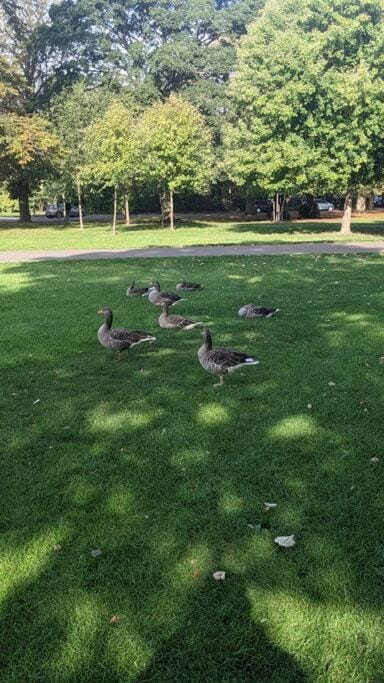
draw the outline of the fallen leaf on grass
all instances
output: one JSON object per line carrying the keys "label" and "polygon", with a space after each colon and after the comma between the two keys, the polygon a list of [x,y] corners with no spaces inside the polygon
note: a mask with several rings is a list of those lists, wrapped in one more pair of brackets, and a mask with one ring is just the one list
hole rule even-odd
{"label": "fallen leaf on grass", "polygon": [[123,620],[124,618],[124,617],[117,615],[113,615],[109,621],[110,624],[116,624]]}
{"label": "fallen leaf on grass", "polygon": [[213,573],[213,578],[217,581],[224,581],[225,579],[226,574],[225,571],[217,571]]}
{"label": "fallen leaf on grass", "polygon": [[384,356],[381,356],[379,359],[379,363],[384,364]]}
{"label": "fallen leaf on grass", "polygon": [[277,537],[274,539],[276,544],[280,547],[286,548],[290,548],[292,547],[297,543],[294,539],[294,535],[289,535],[291,536],[281,536]]}
{"label": "fallen leaf on grass", "polygon": [[328,384],[328,386],[336,386],[335,382],[331,381],[329,381]]}
{"label": "fallen leaf on grass", "polygon": [[276,505],[278,504],[269,502],[264,502],[265,510],[269,510],[274,509],[278,506]]}
{"label": "fallen leaf on grass", "polygon": [[38,399],[36,399],[33,403],[33,405],[35,405],[39,403],[40,401],[39,397]]}
{"label": "fallen leaf on grass", "polygon": [[307,406],[307,407],[310,411],[313,407],[311,403],[308,403]]}
{"label": "fallen leaf on grass", "polygon": [[196,578],[200,577],[201,575],[201,571],[199,569],[195,569],[193,572],[193,576]]}
{"label": "fallen leaf on grass", "polygon": [[371,458],[371,462],[376,463],[377,463],[381,460],[377,457],[375,456]]}
{"label": "fallen leaf on grass", "polygon": [[53,550],[56,552],[58,552],[62,550],[62,546],[60,544],[56,544],[53,546]]}
{"label": "fallen leaf on grass", "polygon": [[95,558],[101,556],[102,554],[102,550],[98,549],[94,549],[90,551],[91,556]]}

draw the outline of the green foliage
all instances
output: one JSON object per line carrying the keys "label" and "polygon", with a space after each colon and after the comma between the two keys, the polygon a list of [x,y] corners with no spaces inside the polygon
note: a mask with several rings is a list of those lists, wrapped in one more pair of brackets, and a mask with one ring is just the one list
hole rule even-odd
{"label": "green foliage", "polygon": [[226,133],[226,168],[231,178],[241,184],[252,184],[271,193],[278,191],[315,193],[321,191],[345,192],[359,185],[373,185],[377,182],[378,166],[377,159],[383,145],[382,124],[384,113],[384,80],[376,59],[383,49],[379,22],[384,16],[383,0],[368,0],[364,2],[316,2],[312,0],[270,0],[260,18],[252,24],[239,49],[239,68],[231,83],[233,102],[233,121]]}
{"label": "green foliage", "polygon": [[176,95],[172,95],[165,103],[156,103],[143,114],[138,126],[138,138],[140,145],[140,159],[139,173],[144,181],[153,183],[156,187],[175,192],[187,189],[198,192],[207,192],[215,174],[211,134],[202,116],[192,105]]}
{"label": "green foliage", "polygon": [[89,179],[103,187],[117,187],[127,189],[131,188],[136,176],[137,162],[137,146],[136,123],[130,111],[117,100],[110,104],[103,117],[97,120],[86,129],[85,134],[84,147],[86,162],[84,173]]}

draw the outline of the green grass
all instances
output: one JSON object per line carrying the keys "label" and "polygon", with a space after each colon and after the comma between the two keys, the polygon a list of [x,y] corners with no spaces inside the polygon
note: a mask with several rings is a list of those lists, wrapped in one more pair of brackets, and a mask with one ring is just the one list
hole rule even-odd
{"label": "green grass", "polygon": [[[113,236],[110,224],[87,223],[83,232],[76,223],[66,227],[62,223],[52,224],[33,224],[21,226],[14,223],[0,225],[0,250],[70,249],[168,247],[207,245],[270,243],[326,241],[345,241],[345,237],[340,234],[340,221],[336,219],[324,219],[312,222],[295,221],[277,226],[269,222],[253,222],[205,220],[203,216],[200,220],[187,219],[179,222],[177,229],[173,232],[167,228],[161,228],[157,223],[139,222],[129,227],[119,226],[117,235]],[[382,240],[384,236],[384,218],[370,215],[363,218],[354,219],[352,235],[348,241],[369,241]]]}
{"label": "green grass", "polygon": [[[118,262],[8,264],[1,267],[2,307],[0,342],[2,350],[1,434],[0,675],[1,682],[189,682],[327,683],[383,681],[384,525],[383,469],[384,321],[383,260],[378,256],[296,257],[158,260]],[[210,323],[216,344],[235,346],[257,356],[261,364],[230,376],[222,389],[213,389],[214,377],[203,371],[195,357],[201,334],[161,330],[156,323],[158,311],[144,299],[128,300],[124,292],[130,279],[146,282],[155,276],[168,289],[182,276],[204,283],[204,291],[190,294],[179,310]],[[97,308],[108,303],[114,310],[116,324],[157,332],[157,343],[132,350],[120,365],[97,342]],[[281,307],[281,314],[269,320],[251,321],[237,319],[238,305],[252,301]],[[291,551],[279,551],[273,543],[274,536],[294,533],[298,544]],[[227,571],[223,585],[211,577],[215,570]],[[277,502],[276,511],[264,513],[263,501]],[[117,625],[108,623],[114,614],[123,617]],[[89,554],[97,547],[104,552],[96,559]],[[259,533],[247,525],[264,525]]]}

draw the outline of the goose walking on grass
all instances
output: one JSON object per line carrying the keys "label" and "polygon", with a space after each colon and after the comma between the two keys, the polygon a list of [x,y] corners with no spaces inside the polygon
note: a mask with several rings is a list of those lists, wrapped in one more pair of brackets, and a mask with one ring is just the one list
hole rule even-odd
{"label": "goose walking on grass", "polygon": [[156,281],[151,284],[151,287],[149,288],[149,292],[148,299],[152,304],[161,306],[164,303],[168,303],[170,307],[181,301],[185,300],[178,295],[173,293],[163,292],[160,289],[160,284]]}
{"label": "goose walking on grass", "polygon": [[136,287],[135,286],[135,282],[133,281],[129,288],[128,287],[127,292],[126,291],[127,296],[144,296],[148,295],[149,289],[148,287],[142,287],[144,288]]}
{"label": "goose walking on grass", "polygon": [[122,352],[134,346],[144,342],[153,342],[157,338],[149,333],[141,331],[131,331],[127,329],[120,329],[112,328],[113,314],[112,310],[108,307],[104,307],[97,312],[105,316],[105,320],[98,330],[98,338],[100,343],[106,348],[118,352],[117,360],[120,361]]}
{"label": "goose walking on grass", "polygon": [[201,288],[201,284],[189,282],[184,281],[186,280],[181,280],[176,286],[176,290],[189,291],[195,291]]}
{"label": "goose walking on grass", "polygon": [[203,368],[209,372],[220,376],[220,382],[213,386],[221,386],[224,382],[224,374],[230,373],[247,366],[256,365],[260,362],[249,355],[242,352],[227,348],[213,348],[211,335],[209,329],[205,328],[202,333],[204,338],[204,342],[198,351],[198,359]]}
{"label": "goose walking on grass", "polygon": [[260,317],[269,318],[273,316],[279,312],[280,308],[269,308],[265,307],[257,306],[253,304],[247,304],[240,308],[238,314],[240,317],[249,318],[256,318]]}
{"label": "goose walking on grass", "polygon": [[203,324],[199,321],[195,321],[180,315],[169,315],[169,304],[163,302],[162,307],[163,311],[160,316],[158,320],[160,327],[167,329],[178,329],[191,330],[197,326]]}

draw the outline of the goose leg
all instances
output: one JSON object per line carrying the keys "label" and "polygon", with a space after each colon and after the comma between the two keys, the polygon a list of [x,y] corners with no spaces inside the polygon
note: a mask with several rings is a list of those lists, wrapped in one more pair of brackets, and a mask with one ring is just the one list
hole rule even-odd
{"label": "goose leg", "polygon": [[223,385],[224,383],[224,375],[220,375],[220,379],[219,383],[216,383],[212,386],[216,387],[219,387]]}
{"label": "goose leg", "polygon": [[121,352],[118,352],[116,359],[116,362],[121,362],[123,360]]}

